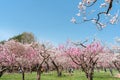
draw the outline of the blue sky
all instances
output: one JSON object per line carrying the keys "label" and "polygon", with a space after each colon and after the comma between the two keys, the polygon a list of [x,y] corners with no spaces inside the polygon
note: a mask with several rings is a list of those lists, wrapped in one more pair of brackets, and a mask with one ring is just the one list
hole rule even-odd
{"label": "blue sky", "polygon": [[38,41],[50,41],[55,44],[59,44],[64,42],[68,39],[75,40],[73,41],[83,40],[87,38],[92,39],[95,37],[103,41],[110,43],[114,43],[115,36],[116,37],[120,37],[120,28],[118,23],[118,25],[108,26],[101,31],[97,30],[96,27],[96,26],[89,22],[81,24],[76,25],[71,23],[70,20],[78,11],[77,6],[80,0],[0,0],[0,40],[6,40],[13,36],[17,35],[23,32],[32,32],[36,37]]}

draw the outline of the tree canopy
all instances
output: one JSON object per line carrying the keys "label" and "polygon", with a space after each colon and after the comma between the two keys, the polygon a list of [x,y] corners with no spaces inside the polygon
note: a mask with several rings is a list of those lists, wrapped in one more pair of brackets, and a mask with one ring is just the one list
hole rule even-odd
{"label": "tree canopy", "polygon": [[23,32],[23,33],[15,36],[9,39],[9,40],[13,40],[12,39],[22,43],[30,43],[35,41],[35,35],[34,37],[33,33],[27,32]]}

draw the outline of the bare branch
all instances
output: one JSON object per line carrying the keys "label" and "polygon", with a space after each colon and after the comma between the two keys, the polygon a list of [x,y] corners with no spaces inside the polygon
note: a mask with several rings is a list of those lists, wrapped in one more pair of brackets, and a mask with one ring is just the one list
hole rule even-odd
{"label": "bare branch", "polygon": [[110,0],[109,6],[107,10],[106,14],[108,14],[112,7],[113,1],[114,0]]}
{"label": "bare branch", "polygon": [[97,1],[98,0],[95,0],[92,4],[88,6],[86,4],[86,7],[90,7],[94,5]]}

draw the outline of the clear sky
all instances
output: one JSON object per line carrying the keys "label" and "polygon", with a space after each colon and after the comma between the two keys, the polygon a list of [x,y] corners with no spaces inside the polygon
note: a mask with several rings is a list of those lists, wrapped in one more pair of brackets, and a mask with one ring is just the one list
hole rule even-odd
{"label": "clear sky", "polygon": [[83,40],[87,38],[93,39],[95,37],[103,41],[110,43],[114,43],[114,38],[116,37],[120,37],[120,27],[118,23],[118,25],[108,26],[101,31],[99,31],[95,28],[97,27],[91,23],[79,24],[78,25],[74,24],[71,23],[70,20],[78,11],[77,6],[80,0],[0,0],[0,40],[6,40],[13,36],[17,35],[23,32],[31,32],[36,36],[37,40],[44,41],[50,41],[53,43],[57,44],[65,42],[68,39],[75,40],[73,41]]}

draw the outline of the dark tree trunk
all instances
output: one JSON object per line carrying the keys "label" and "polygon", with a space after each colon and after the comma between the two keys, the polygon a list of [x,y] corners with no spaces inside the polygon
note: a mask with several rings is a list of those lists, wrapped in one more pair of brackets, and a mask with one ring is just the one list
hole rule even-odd
{"label": "dark tree trunk", "polygon": [[89,80],[93,80],[93,73],[86,73],[86,78]]}
{"label": "dark tree trunk", "polygon": [[4,71],[2,71],[4,70],[0,71],[0,77],[2,77]]}
{"label": "dark tree trunk", "polygon": [[23,70],[22,73],[22,80],[25,80],[25,75]]}
{"label": "dark tree trunk", "polygon": [[59,66],[57,66],[55,62],[52,60],[52,62],[55,67],[57,71],[57,76],[60,77],[62,76],[62,68],[60,71]]}
{"label": "dark tree trunk", "polygon": [[25,77],[24,68],[21,68],[22,73],[21,71],[22,75],[22,80],[25,80]]}
{"label": "dark tree trunk", "polygon": [[57,71],[58,78],[59,77],[63,76],[62,75],[62,72],[61,71]]}
{"label": "dark tree trunk", "polygon": [[88,69],[84,69],[85,75],[86,73],[86,78],[89,80],[93,80],[94,68],[94,66],[90,68],[87,70]]}
{"label": "dark tree trunk", "polygon": [[88,78],[88,73],[86,73],[86,78]]}
{"label": "dark tree trunk", "polygon": [[120,73],[120,71],[119,67],[118,67],[116,62],[113,62],[118,72]]}
{"label": "dark tree trunk", "polygon": [[113,73],[112,68],[109,68],[109,70],[112,76],[113,76]]}
{"label": "dark tree trunk", "polygon": [[50,66],[49,68],[49,64],[45,61],[46,65],[46,68],[45,72],[49,72]]}
{"label": "dark tree trunk", "polygon": [[40,71],[37,71],[37,80],[40,80]]}
{"label": "dark tree trunk", "polygon": [[41,71],[39,69],[37,72],[37,80],[41,80]]}
{"label": "dark tree trunk", "polygon": [[93,80],[93,72],[89,72],[91,73],[88,73],[88,80]]}
{"label": "dark tree trunk", "polygon": [[2,68],[0,71],[0,77],[2,77],[2,76],[7,69],[8,68]]}
{"label": "dark tree trunk", "polygon": [[41,80],[41,76],[42,70],[41,72],[42,67],[41,66],[37,68],[37,80]]}
{"label": "dark tree trunk", "polygon": [[62,76],[62,70],[60,70],[58,66],[56,68],[57,72],[57,76],[60,77]]}
{"label": "dark tree trunk", "polygon": [[104,68],[104,71],[107,72],[106,68]]}

